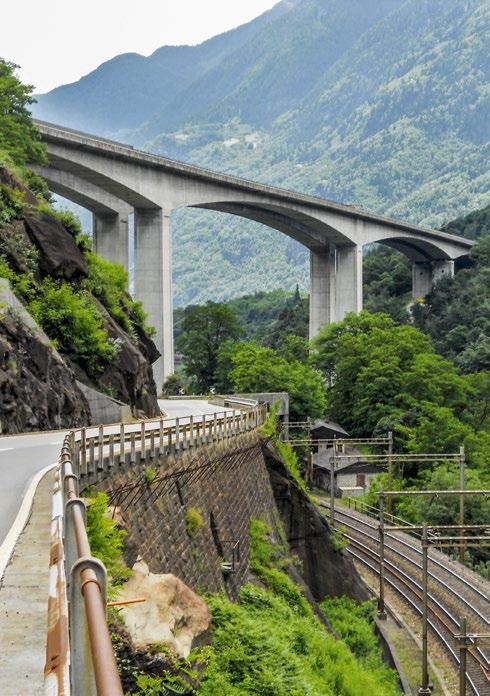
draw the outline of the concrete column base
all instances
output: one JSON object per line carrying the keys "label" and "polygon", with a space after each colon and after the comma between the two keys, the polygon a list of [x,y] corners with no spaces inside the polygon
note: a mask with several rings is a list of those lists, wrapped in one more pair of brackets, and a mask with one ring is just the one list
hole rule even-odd
{"label": "concrete column base", "polygon": [[454,260],[445,259],[443,260],[437,260],[433,262],[432,284],[435,285],[441,278],[446,277],[454,277]]}
{"label": "concrete column base", "polygon": [[107,260],[122,265],[128,272],[128,213],[125,212],[105,215],[99,214],[93,214],[94,245],[96,253]]}
{"label": "concrete column base", "polygon": [[432,287],[432,267],[430,262],[414,262],[412,266],[412,297],[414,301],[416,301],[426,296],[430,291]]}
{"label": "concrete column base", "polygon": [[170,216],[161,209],[139,209],[135,210],[135,297],[143,303],[144,310],[148,313],[148,323],[156,329],[155,343],[162,356],[153,365],[153,373],[159,394],[165,379],[174,372],[173,327],[171,232]]}
{"label": "concrete column base", "polygon": [[337,247],[336,256],[335,321],[342,321],[349,312],[359,313],[363,307],[362,280],[363,262],[362,245],[350,245],[348,246]]}
{"label": "concrete column base", "polygon": [[336,248],[332,247],[323,251],[310,251],[310,339],[317,335],[323,325],[343,320],[347,313],[353,312],[357,313],[362,310],[362,245],[350,245]]}
{"label": "concrete column base", "polygon": [[309,319],[309,333],[310,339],[314,338],[323,326],[334,321],[335,307],[335,253],[334,249],[326,249],[324,252],[310,251],[310,296]]}

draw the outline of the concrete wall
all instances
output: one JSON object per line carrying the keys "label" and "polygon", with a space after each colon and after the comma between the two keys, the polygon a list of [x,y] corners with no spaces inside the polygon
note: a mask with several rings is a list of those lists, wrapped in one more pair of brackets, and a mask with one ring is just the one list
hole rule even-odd
{"label": "concrete wall", "polygon": [[131,422],[132,418],[131,410],[130,406],[119,401],[107,395],[97,391],[89,387],[81,382],[77,381],[77,385],[85,396],[89,404],[91,415],[91,421],[90,425],[108,424],[122,422]]}
{"label": "concrete wall", "polygon": [[[151,460],[132,466],[118,466],[105,476],[86,480],[86,484],[108,492],[117,516],[128,532],[125,542],[127,564],[132,565],[140,556],[154,573],[174,573],[194,589],[213,591],[225,590],[232,598],[237,598],[240,587],[249,580],[250,524],[252,518],[264,518],[272,527],[276,543],[281,543],[285,531],[292,551],[300,560],[299,566],[305,568],[301,576],[317,600],[329,595],[346,594],[364,600],[366,595],[350,557],[335,550],[331,542],[328,523],[300,489],[269,445],[266,450],[255,430],[226,440],[184,451],[180,455]],[[186,529],[186,514],[192,508],[199,510],[203,524],[192,534]],[[239,541],[241,553],[236,558],[234,573],[223,572],[222,562],[232,563],[232,548]],[[148,465],[152,468],[151,482],[147,477]]]}

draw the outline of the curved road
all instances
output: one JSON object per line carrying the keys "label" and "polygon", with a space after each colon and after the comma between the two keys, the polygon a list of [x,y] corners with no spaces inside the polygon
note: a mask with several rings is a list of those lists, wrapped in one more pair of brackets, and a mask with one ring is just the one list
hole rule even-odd
{"label": "curved road", "polygon": [[[30,482],[37,472],[57,462],[63,439],[67,431],[52,431],[43,433],[27,434],[0,437],[0,549],[16,517]],[[205,400],[193,399],[159,400],[159,404],[169,420],[181,417],[209,415],[227,410],[220,406],[212,405]],[[119,428],[115,427],[114,432]]]}

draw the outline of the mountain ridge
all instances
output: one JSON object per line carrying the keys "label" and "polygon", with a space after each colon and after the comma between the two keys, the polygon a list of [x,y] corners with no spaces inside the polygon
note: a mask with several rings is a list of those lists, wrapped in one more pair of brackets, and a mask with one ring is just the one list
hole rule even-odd
{"label": "mountain ridge", "polygon": [[[195,47],[164,47],[159,50],[168,78],[172,67],[166,49],[200,51],[212,62],[224,40],[228,53],[212,67],[203,60],[186,74],[180,62],[180,81],[165,103],[154,110],[151,100],[133,98],[136,127],[122,127],[114,120],[110,136],[146,150],[175,159],[361,207],[432,228],[487,204],[490,181],[488,170],[488,74],[490,66],[484,43],[490,32],[490,6],[483,0],[303,0],[290,4],[278,3],[268,15]],[[174,276],[177,305],[227,297],[277,287],[306,287],[308,279],[307,251],[275,231],[222,214],[187,209],[174,212]],[[96,128],[98,103],[83,99],[82,84],[71,88],[70,107],[78,119],[89,113],[92,133]],[[73,126],[67,110],[55,109],[50,118]],[[210,264],[220,269],[219,282],[207,272]],[[100,82],[104,109],[112,99]],[[49,95],[35,109],[35,114],[42,117]],[[154,93],[141,76],[140,93]]]}

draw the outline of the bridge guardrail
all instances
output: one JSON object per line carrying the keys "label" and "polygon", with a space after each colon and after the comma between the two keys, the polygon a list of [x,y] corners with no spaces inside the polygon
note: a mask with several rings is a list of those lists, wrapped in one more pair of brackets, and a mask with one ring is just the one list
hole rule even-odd
{"label": "bridge guardrail", "polygon": [[116,466],[142,464],[149,460],[174,454],[186,449],[224,440],[255,429],[264,422],[267,414],[267,406],[249,403],[243,410],[210,414],[199,420],[191,417],[173,419],[167,426],[164,418],[146,420],[133,424],[112,425],[78,429],[70,432],[64,439],[54,486],[51,531],[50,578],[48,609],[48,629],[45,671],[45,694],[51,696],[123,696],[106,617],[106,598],[107,576],[106,569],[100,560],[92,556],[86,528],[86,504],[79,496],[79,482],[86,477],[97,478],[99,473],[106,473]]}

